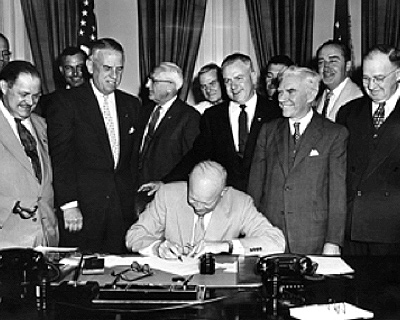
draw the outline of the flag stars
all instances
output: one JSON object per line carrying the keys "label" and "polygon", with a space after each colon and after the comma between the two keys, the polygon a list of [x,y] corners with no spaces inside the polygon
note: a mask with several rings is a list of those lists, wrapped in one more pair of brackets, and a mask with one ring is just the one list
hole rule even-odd
{"label": "flag stars", "polygon": [[84,3],[85,6],[88,6],[89,5],[89,1],[87,0],[85,0]]}
{"label": "flag stars", "polygon": [[83,10],[82,13],[83,16],[87,16],[88,12],[87,10]]}
{"label": "flag stars", "polygon": [[80,23],[81,26],[86,26],[87,22],[85,20],[81,20]]}

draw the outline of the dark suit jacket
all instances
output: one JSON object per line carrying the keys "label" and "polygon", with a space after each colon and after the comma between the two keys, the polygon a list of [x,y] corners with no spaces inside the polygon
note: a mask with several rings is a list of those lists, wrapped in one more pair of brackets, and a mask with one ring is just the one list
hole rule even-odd
{"label": "dark suit jacket", "polygon": [[[120,154],[118,166],[114,169],[113,157],[102,115],[96,98],[90,83],[77,88],[58,92],[53,98],[51,106],[48,110],[48,129],[50,152],[54,170],[54,185],[56,201],[58,206],[77,200],[84,218],[80,245],[84,248],[91,250],[112,251],[117,252],[122,250],[124,234],[128,226],[135,220],[133,208],[134,183],[131,169],[134,138],[133,134],[136,129],[140,103],[138,99],[119,90],[115,90],[115,95],[119,125],[120,145]],[[98,241],[96,248],[92,243]]]}
{"label": "dark suit jacket", "polygon": [[293,165],[290,169],[288,162],[290,132],[288,119],[279,119],[263,125],[256,146],[252,163],[249,182],[249,194],[253,197],[258,208],[275,225],[283,230],[287,240],[287,247],[292,253],[321,254],[324,243],[328,242],[340,245],[343,244],[346,213],[346,193],[345,189],[346,161],[346,145],[348,134],[345,128],[326,119],[315,112],[312,119],[301,138]]}
{"label": "dark suit jacket", "polygon": [[204,112],[200,122],[200,134],[195,141],[192,149],[182,161],[165,179],[166,182],[177,180],[185,180],[190,172],[194,165],[201,161],[209,159],[218,162],[226,168],[228,175],[227,184],[241,191],[247,191],[248,176],[257,137],[262,124],[278,117],[282,114],[278,106],[269,102],[265,98],[258,96],[256,109],[247,141],[243,158],[239,157],[235,148],[229,116],[229,101],[224,102],[208,109]]}
{"label": "dark suit jacket", "polygon": [[348,234],[351,240],[371,242],[390,243],[400,243],[400,237],[400,123],[400,101],[398,101],[395,108],[380,128],[376,138],[372,138],[376,134],[372,121],[372,106],[371,101],[367,96],[353,101],[341,108],[337,118],[338,122],[343,124],[348,128],[350,135],[348,147],[348,174],[347,178],[348,184],[349,227]]}
{"label": "dark suit jacket", "polygon": [[138,159],[135,163],[138,185],[152,181],[159,181],[174,168],[191,148],[195,139],[199,133],[200,114],[196,110],[179,99],[176,99],[167,112],[157,127],[149,146],[144,154],[140,155],[140,149],[142,142],[144,132],[155,105],[154,103],[143,108],[140,115],[139,127],[137,133],[137,137],[135,145],[136,155]]}

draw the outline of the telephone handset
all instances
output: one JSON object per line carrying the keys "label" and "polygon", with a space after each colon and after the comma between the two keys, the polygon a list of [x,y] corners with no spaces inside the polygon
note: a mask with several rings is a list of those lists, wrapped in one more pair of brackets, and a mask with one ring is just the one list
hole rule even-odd
{"label": "telephone handset", "polygon": [[39,284],[43,278],[48,277],[48,271],[49,273],[48,265],[45,258],[42,253],[29,248],[8,248],[0,250],[0,297],[6,297],[23,298],[27,296],[35,285]]}
{"label": "telephone handset", "polygon": [[288,254],[283,254],[275,254],[269,255],[259,258],[259,259],[256,265],[256,273],[261,275],[264,277],[269,277],[274,275],[278,275],[281,279],[285,279],[298,278],[304,276],[313,276],[319,264],[313,262],[310,258],[304,255],[299,255],[287,253]]}

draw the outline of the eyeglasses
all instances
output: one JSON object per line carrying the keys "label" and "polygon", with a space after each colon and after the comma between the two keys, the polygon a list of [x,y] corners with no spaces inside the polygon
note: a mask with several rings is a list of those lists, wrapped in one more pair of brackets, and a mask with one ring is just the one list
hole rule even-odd
{"label": "eyeglasses", "polygon": [[1,53],[1,57],[2,57],[1,61],[8,60],[9,60],[10,56],[11,56],[12,52],[8,50],[2,50]]}
{"label": "eyeglasses", "polygon": [[385,79],[393,73],[399,69],[397,68],[385,75],[379,76],[370,77],[364,76],[363,75],[362,81],[364,85],[369,85],[370,82],[380,85],[381,84],[385,81]]}
{"label": "eyeglasses", "polygon": [[20,205],[20,201],[17,201],[14,206],[12,212],[15,214],[19,214],[21,218],[25,220],[28,219],[32,218],[35,215],[38,208],[37,204],[33,209],[22,207]]}
{"label": "eyeglasses", "polygon": [[[154,273],[148,264],[141,265],[135,261],[133,261],[129,268],[128,268],[117,273],[113,270],[110,274],[115,277],[114,281],[113,281],[112,285],[114,285],[120,280],[131,282],[142,279],[149,276],[153,275]],[[136,273],[140,273],[139,275]]]}
{"label": "eyeglasses", "polygon": [[148,81],[151,81],[153,83],[173,83],[173,81],[161,79],[157,79],[152,76],[150,76],[149,78],[148,76]]}

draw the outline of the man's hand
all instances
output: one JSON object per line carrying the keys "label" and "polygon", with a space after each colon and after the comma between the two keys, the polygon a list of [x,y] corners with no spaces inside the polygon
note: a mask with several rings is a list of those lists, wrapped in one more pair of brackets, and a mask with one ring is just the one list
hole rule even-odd
{"label": "man's hand", "polygon": [[139,187],[138,192],[147,192],[147,195],[150,196],[154,194],[163,184],[163,182],[159,181],[154,181],[152,182],[146,183]]}
{"label": "man's hand", "polygon": [[158,256],[161,258],[167,259],[174,260],[181,258],[183,254],[183,248],[178,245],[171,242],[167,240],[163,241],[158,248]]}
{"label": "man's hand", "polygon": [[82,214],[79,208],[75,207],[76,208],[70,208],[63,210],[65,229],[71,232],[76,232],[81,230],[83,226],[83,219]]}
{"label": "man's hand", "polygon": [[330,243],[325,243],[323,250],[323,255],[340,255],[340,247],[338,245]]}
{"label": "man's hand", "polygon": [[229,244],[225,241],[206,241],[202,240],[196,245],[188,255],[190,257],[192,257],[197,258],[206,253],[211,253],[216,254],[229,251]]}

